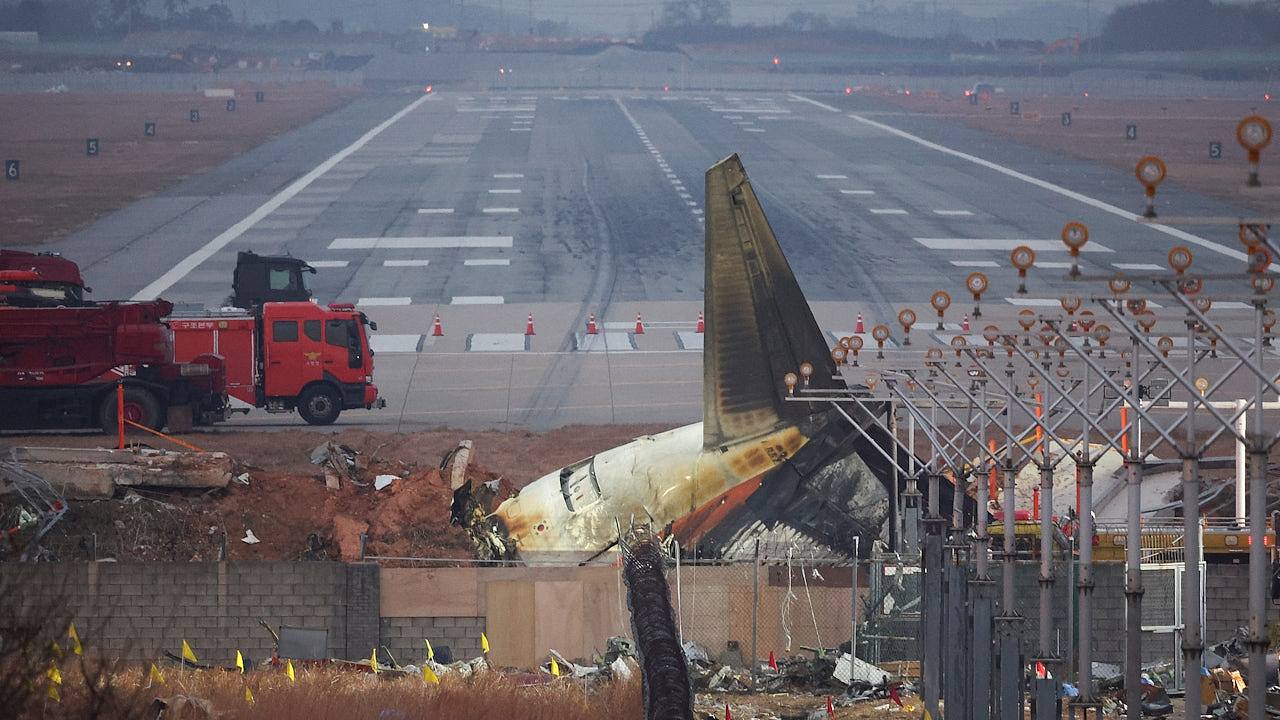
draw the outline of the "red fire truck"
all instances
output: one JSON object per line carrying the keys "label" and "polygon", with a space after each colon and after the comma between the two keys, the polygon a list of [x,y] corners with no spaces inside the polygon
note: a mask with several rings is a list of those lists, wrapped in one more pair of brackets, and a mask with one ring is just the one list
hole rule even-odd
{"label": "red fire truck", "polygon": [[373,358],[365,328],[370,322],[350,304],[333,304],[323,307],[311,302],[266,303],[251,311],[231,310],[201,314],[197,317],[180,315],[168,321],[176,337],[176,358],[185,359],[212,353],[227,358],[228,394],[248,406],[263,408],[272,413],[296,410],[307,423],[318,425],[332,424],[343,409],[385,407],[373,382]]}
{"label": "red fire truck", "polygon": [[[126,418],[157,428],[186,415],[177,405],[192,404],[192,422],[224,420],[227,394],[246,405],[274,412],[296,411],[310,424],[331,424],[343,409],[385,407],[372,380],[373,358],[366,330],[377,327],[351,305],[333,304],[323,307],[311,301],[302,275],[314,271],[298,259],[241,253],[236,267],[231,301],[247,310],[186,310],[173,314],[170,302],[96,303],[83,300],[85,288],[77,264],[56,255],[0,250],[0,407],[14,408],[0,420],[0,427],[15,428],[109,426],[114,429],[115,407],[100,396],[121,376],[126,376]],[[188,403],[188,393],[204,368],[222,395],[223,402],[201,395]],[[78,322],[86,328],[85,338],[76,331]]]}
{"label": "red fire truck", "polygon": [[156,429],[169,425],[180,429],[225,420],[227,407],[226,372],[222,357],[199,353],[175,363],[173,332],[163,322],[173,305],[159,300],[146,302],[93,304],[74,307],[17,307],[0,304],[0,409],[0,429],[58,429],[99,427],[114,433],[117,415],[117,385],[123,380],[125,418]]}

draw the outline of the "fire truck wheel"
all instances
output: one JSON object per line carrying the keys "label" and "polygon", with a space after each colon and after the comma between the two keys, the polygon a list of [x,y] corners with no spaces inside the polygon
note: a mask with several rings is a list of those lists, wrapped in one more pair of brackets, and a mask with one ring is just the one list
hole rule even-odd
{"label": "fire truck wheel", "polygon": [[297,400],[297,409],[302,418],[308,423],[314,425],[328,425],[335,422],[341,411],[340,399],[336,390],[326,385],[312,385],[303,391]]}
{"label": "fire truck wheel", "polygon": [[[159,401],[149,390],[140,387],[126,386],[124,392],[124,417],[128,420],[158,430],[163,424],[161,407]],[[104,396],[100,406],[99,417],[102,429],[109,434],[115,434],[117,430],[117,393],[113,390]],[[136,430],[126,426],[128,432]]]}

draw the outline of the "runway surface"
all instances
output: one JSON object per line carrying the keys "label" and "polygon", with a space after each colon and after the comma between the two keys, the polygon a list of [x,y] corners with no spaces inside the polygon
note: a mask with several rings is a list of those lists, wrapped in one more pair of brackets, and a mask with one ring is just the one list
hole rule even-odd
{"label": "runway surface", "polygon": [[[944,288],[956,299],[947,319],[950,334],[974,303],[964,294],[964,276],[979,269],[992,284],[983,301],[986,317],[1008,322],[1019,308],[1055,306],[1059,295],[1080,290],[1063,280],[1069,258],[1057,235],[1067,221],[1083,221],[1092,232],[1081,261],[1085,272],[1149,272],[1164,268],[1170,246],[1192,246],[1197,269],[1237,270],[1244,256],[1233,227],[1154,227],[1136,222],[1142,192],[1130,174],[1021,146],[939,120],[897,112],[873,98],[776,94],[515,91],[504,93],[447,92],[421,96],[372,95],[154,198],[141,201],[50,247],[80,262],[97,299],[136,297],[218,306],[228,294],[235,252],[292,253],[319,268],[311,283],[320,301],[356,302],[378,324],[376,381],[389,401],[384,411],[345,413],[338,423],[405,428],[424,425],[543,428],[574,423],[695,421],[701,418],[701,336],[694,332],[703,290],[702,235],[703,173],[715,160],[739,152],[821,326],[834,338],[853,332],[857,313],[864,313],[867,329],[909,304],[923,317],[917,333],[933,329],[927,297]],[[1167,215],[1235,215],[1234,207],[1169,186],[1159,196]],[[1026,243],[1039,253],[1027,295],[1019,295],[1008,251]],[[234,426],[298,425],[298,418],[254,412]],[[1214,310],[1228,321],[1247,320],[1247,306],[1222,302]],[[601,335],[585,335],[589,315],[597,316]],[[431,337],[432,320],[438,312],[446,334]],[[532,313],[536,334],[524,334]]]}

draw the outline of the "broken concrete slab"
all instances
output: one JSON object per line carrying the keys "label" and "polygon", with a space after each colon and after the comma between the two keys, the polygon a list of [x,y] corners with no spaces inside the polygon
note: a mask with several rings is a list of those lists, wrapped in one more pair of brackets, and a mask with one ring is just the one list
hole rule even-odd
{"label": "broken concrete slab", "polygon": [[233,476],[233,461],[227,454],[218,452],[196,453],[125,449],[18,447],[11,450],[12,459],[43,478],[65,497],[73,499],[93,499],[110,498],[122,487],[198,489],[225,488]]}

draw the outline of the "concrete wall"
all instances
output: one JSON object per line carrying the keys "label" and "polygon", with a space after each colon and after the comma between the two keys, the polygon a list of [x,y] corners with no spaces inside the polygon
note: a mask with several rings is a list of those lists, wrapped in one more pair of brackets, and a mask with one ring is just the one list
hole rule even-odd
{"label": "concrete wall", "polygon": [[343,658],[367,657],[379,638],[377,566],[282,562],[194,563],[73,563],[32,565],[0,564],[0,583],[18,589],[16,600],[31,609],[66,606],[86,642],[113,655],[129,659],[154,659],[167,650],[177,652],[185,638],[203,662],[224,663],[232,661],[237,648],[253,659],[267,656],[275,643],[257,621],[262,620],[276,629],[281,625],[328,629],[329,654]]}

